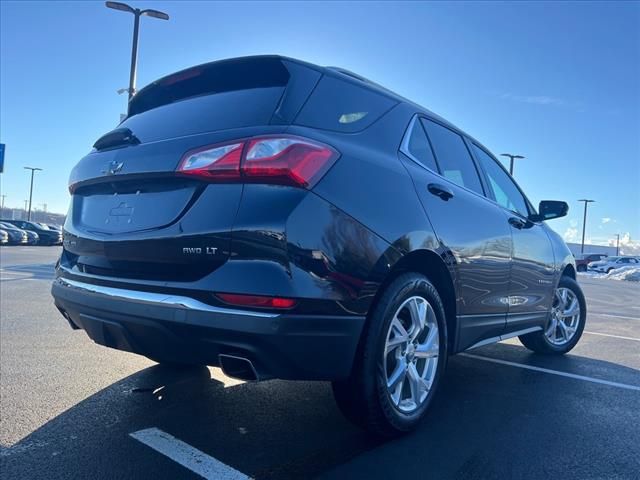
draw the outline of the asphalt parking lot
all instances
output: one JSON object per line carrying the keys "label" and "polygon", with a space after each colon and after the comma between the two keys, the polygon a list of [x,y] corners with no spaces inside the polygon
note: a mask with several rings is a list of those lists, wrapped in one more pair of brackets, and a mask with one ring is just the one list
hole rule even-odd
{"label": "asphalt parking lot", "polygon": [[199,478],[195,471],[208,478],[472,478],[637,479],[640,475],[640,284],[579,276],[590,307],[587,326],[580,344],[566,357],[550,358],[533,355],[515,340],[481,348],[451,358],[445,380],[427,419],[416,433],[387,443],[373,440],[344,420],[334,405],[329,384],[285,382],[244,383],[224,377],[218,369],[198,368],[183,370],[163,368],[141,357],[97,346],[81,331],[72,331],[53,305],[48,289],[59,247],[1,247],[0,252],[0,408],[0,473],[3,479],[48,478]]}

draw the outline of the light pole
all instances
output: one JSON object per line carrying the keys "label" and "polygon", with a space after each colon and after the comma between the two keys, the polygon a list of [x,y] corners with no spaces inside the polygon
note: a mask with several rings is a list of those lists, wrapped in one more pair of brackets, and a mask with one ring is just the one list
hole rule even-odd
{"label": "light pole", "polygon": [[616,234],[617,239],[616,246],[616,256],[619,256],[619,244],[620,234]]}
{"label": "light pole", "polygon": [[6,195],[4,194],[2,195],[0,195],[1,199],[1,205],[0,209],[3,210],[4,210],[4,206]]}
{"label": "light pole", "polygon": [[514,159],[524,159],[525,157],[520,155],[516,155],[507,153],[504,153],[500,155],[506,157],[510,158],[510,165],[509,172],[512,177],[513,175]]}
{"label": "light pole", "polygon": [[584,253],[584,247],[585,235],[586,225],[587,211],[587,207],[588,203],[592,203],[596,201],[595,200],[587,199],[580,199],[579,202],[584,202],[584,206],[583,227],[582,238],[581,249],[581,253]]}
{"label": "light pole", "polygon": [[31,171],[30,193],[29,197],[28,212],[28,216],[27,220],[30,221],[31,219],[32,197],[33,187],[34,175],[35,171],[42,171],[43,169],[35,167],[26,167],[26,166],[23,168]]}
{"label": "light pole", "polygon": [[157,10],[149,9],[141,10],[120,2],[106,1],[105,5],[109,8],[134,14],[134,22],[133,39],[131,59],[130,78],[128,92],[129,101],[135,93],[135,88],[136,78],[138,41],[140,16],[148,16],[160,19],[167,20],[169,19],[168,14]]}

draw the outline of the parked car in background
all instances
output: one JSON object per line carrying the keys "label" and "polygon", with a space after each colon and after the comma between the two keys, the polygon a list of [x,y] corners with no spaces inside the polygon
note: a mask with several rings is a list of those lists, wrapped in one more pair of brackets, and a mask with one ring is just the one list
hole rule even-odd
{"label": "parked car in background", "polygon": [[34,231],[31,231],[27,230],[25,231],[28,237],[27,244],[28,245],[38,245],[40,238],[38,234]]}
{"label": "parked car in background", "polygon": [[567,215],[568,205],[560,201],[542,201],[536,210],[504,167],[481,143],[437,115],[353,73],[276,56],[261,56],[227,60],[194,67],[163,78],[138,91],[129,103],[128,117],[114,130],[103,135],[70,173],[71,206],[64,228],[64,245],[52,288],[55,304],[73,328],[82,329],[98,344],[144,355],[161,363],[221,366],[227,375],[245,379],[331,380],[338,407],[355,423],[383,436],[392,436],[415,428],[433,400],[450,354],[513,337],[535,352],[559,355],[569,351],[578,343],[586,322],[586,302],[575,277],[575,261],[564,241],[544,221]]}
{"label": "parked car in background", "polygon": [[611,256],[613,257],[608,257],[603,260],[592,262],[588,264],[588,271],[603,273],[608,273],[617,268],[628,266],[640,266],[640,261],[636,257],[628,256]]}
{"label": "parked car in background", "polygon": [[576,268],[578,272],[586,272],[588,268],[588,263],[599,261],[605,259],[609,255],[605,254],[594,253],[596,254],[581,254],[576,257]]}
{"label": "parked car in background", "polygon": [[0,228],[7,232],[8,236],[8,243],[12,245],[27,244],[28,242],[28,235],[27,231],[20,229],[13,225],[5,222],[0,222]]}
{"label": "parked car in background", "polygon": [[46,225],[49,229],[58,231],[62,232],[62,226],[58,225],[56,225],[46,224]]}
{"label": "parked car in background", "polygon": [[4,230],[0,229],[0,245],[4,245],[8,243],[9,242],[9,238],[8,233]]}
{"label": "parked car in background", "polygon": [[36,222],[21,220],[1,220],[1,222],[11,224],[21,229],[35,232],[39,237],[38,245],[62,245],[62,232],[50,229]]}

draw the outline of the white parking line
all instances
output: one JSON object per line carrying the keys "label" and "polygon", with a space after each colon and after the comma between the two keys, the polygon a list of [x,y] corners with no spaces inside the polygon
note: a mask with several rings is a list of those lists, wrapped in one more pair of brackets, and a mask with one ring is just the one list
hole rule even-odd
{"label": "white parking line", "polygon": [[636,320],[640,320],[640,318],[638,317],[633,317],[621,315],[610,314],[594,312],[588,312],[588,315],[593,315],[605,317],[616,318],[623,319]]}
{"label": "white parking line", "polygon": [[640,339],[636,338],[629,337],[610,334],[607,334],[598,332],[584,331],[583,333],[602,336],[615,338],[627,340],[636,341],[640,342]]}
{"label": "white parking line", "polygon": [[637,386],[604,380],[565,372],[559,371],[513,362],[467,353],[461,353],[460,356],[466,357],[509,366],[540,372],[547,373],[570,378],[589,382],[596,383],[629,390],[640,391],[640,386]]}
{"label": "white parking line", "polygon": [[138,431],[128,434],[133,438],[148,446],[195,473],[206,479],[237,480],[248,480],[249,477],[184,442],[157,428],[150,428]]}

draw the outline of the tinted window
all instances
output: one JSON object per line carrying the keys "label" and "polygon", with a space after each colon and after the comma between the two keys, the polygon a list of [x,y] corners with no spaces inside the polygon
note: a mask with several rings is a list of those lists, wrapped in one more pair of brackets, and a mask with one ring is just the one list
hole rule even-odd
{"label": "tinted window", "polygon": [[482,187],[475,166],[462,137],[453,131],[447,128],[429,120],[423,119],[422,121],[431,142],[441,173],[444,177],[457,184],[463,186],[483,195]]}
{"label": "tinted window", "polygon": [[424,166],[438,173],[438,170],[434,156],[424,129],[419,121],[416,121],[411,123],[411,128],[403,142],[402,150]]}
{"label": "tinted window", "polygon": [[131,116],[165,105],[190,98],[235,91],[277,87],[285,87],[289,79],[289,72],[279,59],[274,57],[249,57],[246,58],[226,60],[193,67],[170,75],[154,82],[139,91],[133,98],[129,104],[129,115]]}
{"label": "tinted window", "polygon": [[529,212],[526,200],[513,181],[501,166],[490,156],[483,150],[474,144],[473,148],[480,164],[487,174],[490,188],[497,203],[508,209],[519,213],[524,216],[528,216]]}
{"label": "tinted window", "polygon": [[284,91],[284,87],[270,87],[225,92],[197,97],[162,105],[127,118],[119,127],[124,128],[129,128],[142,142],[146,142],[218,130],[268,124]]}
{"label": "tinted window", "polygon": [[397,102],[381,94],[350,82],[333,77],[324,75],[294,122],[299,125],[341,132],[355,132],[363,130],[378,119]]}

